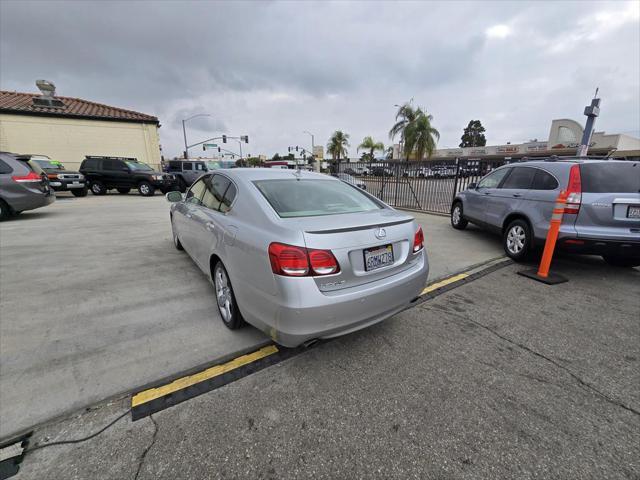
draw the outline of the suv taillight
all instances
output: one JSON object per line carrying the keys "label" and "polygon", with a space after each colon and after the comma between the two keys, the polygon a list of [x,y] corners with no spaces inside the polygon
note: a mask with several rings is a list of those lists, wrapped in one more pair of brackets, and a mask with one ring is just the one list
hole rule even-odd
{"label": "suv taillight", "polygon": [[30,172],[28,175],[24,176],[12,176],[12,178],[15,182],[22,183],[38,182],[42,181],[42,179],[39,175],[34,172]]}
{"label": "suv taillight", "polygon": [[564,212],[566,214],[578,214],[581,203],[581,181],[580,168],[578,164],[575,164],[571,166],[567,190],[567,200]]}
{"label": "suv taillight", "polygon": [[271,243],[268,250],[270,261],[273,273],[280,275],[297,277],[308,276],[319,276],[333,274],[339,272],[339,264],[330,250],[307,249],[307,248],[284,244],[276,243]]}
{"label": "suv taillight", "polygon": [[423,231],[421,227],[419,227],[414,236],[413,249],[413,253],[416,253],[420,251],[424,246],[424,236]]}

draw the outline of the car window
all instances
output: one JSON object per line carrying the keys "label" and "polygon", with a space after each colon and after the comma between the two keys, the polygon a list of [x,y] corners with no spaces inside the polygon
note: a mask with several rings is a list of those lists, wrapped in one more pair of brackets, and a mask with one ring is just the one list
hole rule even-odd
{"label": "car window", "polygon": [[586,193],[640,193],[640,162],[634,161],[627,161],[625,162],[606,162],[587,164],[581,164],[580,169],[582,185],[582,191]]}
{"label": "car window", "polygon": [[509,170],[505,168],[504,169],[500,169],[493,172],[488,175],[481,180],[478,185],[478,188],[497,188],[500,183]]}
{"label": "car window", "polygon": [[202,205],[201,201],[204,191],[205,193],[206,187],[205,183],[204,178],[194,183],[189,190],[184,200],[188,203],[196,204],[197,205]]}
{"label": "car window", "polygon": [[284,218],[314,216],[365,212],[385,208],[363,193],[358,188],[344,182],[331,179],[323,180],[300,180],[292,178],[290,179],[262,180],[253,182],[280,217]]}
{"label": "car window", "polygon": [[108,159],[104,159],[103,162],[103,168],[104,170],[117,171],[123,169],[121,168],[125,166],[121,161],[117,160]]}
{"label": "car window", "polygon": [[225,212],[229,211],[234,200],[236,196],[237,190],[234,184],[232,182],[227,189],[221,204],[220,209],[221,212]]}
{"label": "car window", "polygon": [[180,162],[169,162],[169,171],[180,171],[181,169],[181,167]]}
{"label": "car window", "polygon": [[2,160],[0,160],[0,174],[4,174],[11,173],[13,170],[7,163]]}
{"label": "car window", "polygon": [[98,160],[96,159],[86,159],[83,163],[82,167],[86,169],[97,169],[98,167]]}
{"label": "car window", "polygon": [[535,173],[535,169],[528,167],[511,167],[508,175],[500,188],[505,189],[529,189],[532,183]]}
{"label": "car window", "polygon": [[545,171],[540,169],[536,169],[531,188],[533,190],[555,190],[558,186],[558,182],[552,175]]}
{"label": "car window", "polygon": [[231,182],[226,177],[219,175],[214,175],[209,177],[207,183],[207,189],[204,194],[202,201],[204,206],[213,210],[219,210],[225,193]]}
{"label": "car window", "polygon": [[193,166],[194,166],[194,170],[199,171],[206,171],[206,168],[204,163],[194,163]]}
{"label": "car window", "polygon": [[182,170],[192,170],[192,164],[188,162],[183,162],[182,168],[184,169]]}

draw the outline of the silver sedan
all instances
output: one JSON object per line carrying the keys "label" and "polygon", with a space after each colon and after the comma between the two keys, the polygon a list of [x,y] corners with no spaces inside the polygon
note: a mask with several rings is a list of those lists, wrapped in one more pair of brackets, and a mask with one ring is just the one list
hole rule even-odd
{"label": "silver sedan", "polygon": [[231,169],[205,175],[194,183],[184,197],[178,192],[167,193],[167,199],[172,202],[170,214],[175,246],[184,250],[213,282],[219,311],[225,325],[232,329],[241,327],[246,321],[263,331],[278,343],[290,348],[315,339],[334,337],[375,324],[404,309],[424,288],[428,273],[428,263],[422,230],[411,216],[395,210],[358,188],[326,175],[288,170],[262,169]]}

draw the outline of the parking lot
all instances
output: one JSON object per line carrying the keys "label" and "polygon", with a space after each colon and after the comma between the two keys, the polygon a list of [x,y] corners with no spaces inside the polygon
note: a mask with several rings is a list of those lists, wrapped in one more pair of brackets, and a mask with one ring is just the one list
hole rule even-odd
{"label": "parking lot", "polygon": [[[27,455],[16,479],[66,478],[151,479],[225,478],[435,478],[493,478],[632,479],[640,476],[640,397],[638,312],[640,308],[640,271],[610,268],[598,259],[566,259],[556,262],[556,268],[571,279],[569,283],[550,287],[516,275],[521,266],[509,265],[416,306],[375,327],[317,346],[294,358],[136,422],[127,415],[130,398],[113,401],[37,430],[29,443],[34,446],[52,445]],[[51,445],[58,440],[81,439],[115,422],[97,437],[75,444]]]}
{"label": "parking lot", "polygon": [[[2,280],[0,290],[3,301],[3,320],[0,333],[2,368],[0,372],[0,438],[5,438],[58,416],[160,380],[228,359],[266,344],[269,339],[252,327],[232,332],[224,327],[219,317],[210,283],[186,254],[173,248],[168,212],[170,206],[161,195],[146,199],[136,194],[124,195],[90,196],[78,199],[64,192],[51,207],[28,212],[0,226]],[[429,281],[435,281],[502,256],[503,252],[496,238],[477,229],[454,233],[446,217],[415,214],[423,227],[431,266]]]}

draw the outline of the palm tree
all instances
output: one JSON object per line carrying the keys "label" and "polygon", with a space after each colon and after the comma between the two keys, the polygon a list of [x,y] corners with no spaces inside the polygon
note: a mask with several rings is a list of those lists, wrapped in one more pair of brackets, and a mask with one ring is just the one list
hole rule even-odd
{"label": "palm tree", "polygon": [[[405,153],[409,158],[409,153],[414,152],[417,160],[420,161],[424,159],[426,153],[426,159],[430,158],[436,148],[436,144],[440,137],[439,131],[430,125],[434,117],[421,111],[413,123],[405,130],[406,139],[405,140]],[[406,150],[407,144],[411,145],[410,150]]]}
{"label": "palm tree", "polygon": [[399,107],[396,117],[396,122],[388,133],[392,140],[396,135],[400,135],[400,141],[407,163],[409,160],[409,156],[415,152],[417,160],[422,160],[426,153],[429,158],[435,149],[436,143],[440,136],[438,131],[431,126],[432,115],[427,114],[419,107],[415,107],[409,102]]}
{"label": "palm tree", "polygon": [[380,151],[384,151],[384,146],[382,142],[375,142],[371,136],[365,136],[361,144],[357,148],[358,152],[361,149],[365,150],[369,150],[368,155],[370,163],[374,161],[374,153],[376,150]]}
{"label": "palm tree", "polygon": [[341,158],[346,157],[348,153],[347,149],[350,145],[348,141],[349,135],[337,129],[332,135],[327,145],[327,152],[331,154],[333,159],[337,160],[339,164]]}

